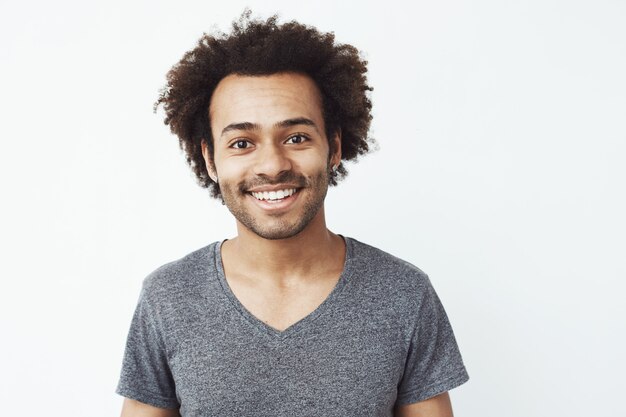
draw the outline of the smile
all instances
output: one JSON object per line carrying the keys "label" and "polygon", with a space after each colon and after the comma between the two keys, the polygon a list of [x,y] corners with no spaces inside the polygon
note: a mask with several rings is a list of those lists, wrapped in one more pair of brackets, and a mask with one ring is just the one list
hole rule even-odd
{"label": "smile", "polygon": [[273,202],[278,202],[286,198],[291,196],[297,192],[297,189],[293,188],[288,189],[280,190],[273,191],[257,192],[250,192],[250,194],[258,200],[262,201]]}

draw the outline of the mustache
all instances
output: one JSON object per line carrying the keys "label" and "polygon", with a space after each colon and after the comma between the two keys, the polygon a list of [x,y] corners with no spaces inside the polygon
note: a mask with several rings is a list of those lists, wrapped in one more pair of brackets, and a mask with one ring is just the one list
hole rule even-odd
{"label": "mustache", "polygon": [[294,185],[298,188],[306,187],[310,184],[306,177],[295,173],[291,171],[286,171],[274,177],[258,176],[241,182],[238,187],[240,192],[244,193],[251,188],[266,185],[287,184]]}

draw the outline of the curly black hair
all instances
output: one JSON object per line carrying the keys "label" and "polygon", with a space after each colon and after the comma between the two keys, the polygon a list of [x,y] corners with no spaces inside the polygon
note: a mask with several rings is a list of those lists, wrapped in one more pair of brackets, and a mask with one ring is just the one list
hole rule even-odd
{"label": "curly black hair", "polygon": [[[354,160],[360,155],[367,153],[374,142],[368,135],[371,119],[371,104],[366,76],[367,62],[361,58],[357,49],[350,45],[335,43],[334,33],[322,33],[315,28],[293,21],[278,25],[276,14],[264,21],[250,19],[250,11],[246,9],[239,19],[233,22],[231,33],[204,34],[199,40],[195,48],[185,53],[183,57],[167,74],[167,82],[155,104],[155,110],[162,104],[166,115],[164,121],[178,138],[187,160],[202,187],[209,188],[213,197],[220,197],[219,186],[209,177],[202,154],[202,142],[206,141],[212,158],[213,144],[208,110],[213,92],[220,81],[229,74],[248,75],[268,75],[284,72],[302,73],[310,77],[319,88],[322,98],[322,109],[327,139],[331,139],[336,132],[341,132],[342,140],[341,144],[342,160]],[[334,185],[348,173],[341,163],[330,179],[330,184]]]}

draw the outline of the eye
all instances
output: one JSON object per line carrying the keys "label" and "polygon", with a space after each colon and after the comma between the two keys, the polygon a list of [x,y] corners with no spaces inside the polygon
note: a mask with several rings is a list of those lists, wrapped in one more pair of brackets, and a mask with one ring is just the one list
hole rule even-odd
{"label": "eye", "polygon": [[286,141],[285,143],[290,144],[300,144],[308,140],[308,139],[309,138],[302,134],[297,134],[290,136]]}
{"label": "eye", "polygon": [[239,149],[245,149],[249,148],[251,144],[250,143],[249,141],[242,139],[238,139],[240,140],[237,140],[230,145],[229,146],[230,148]]}

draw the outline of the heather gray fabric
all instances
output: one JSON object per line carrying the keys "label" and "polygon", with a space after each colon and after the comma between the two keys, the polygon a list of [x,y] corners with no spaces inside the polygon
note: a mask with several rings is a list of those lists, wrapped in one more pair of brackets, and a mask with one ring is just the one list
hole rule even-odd
{"label": "heather gray fabric", "polygon": [[182,417],[235,416],[308,416],[338,417],[393,416],[393,406],[421,401],[458,386],[468,379],[453,333],[443,308],[426,275],[411,264],[350,238],[346,238],[347,253],[344,270],[334,290],[314,312],[282,332],[273,329],[248,312],[236,298],[225,280],[218,241],[177,261],[162,266],[145,279],[128,337],[121,375],[117,390],[120,395],[162,408],[179,408]]}

